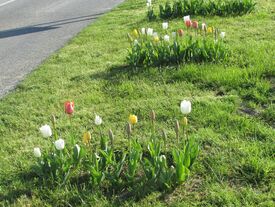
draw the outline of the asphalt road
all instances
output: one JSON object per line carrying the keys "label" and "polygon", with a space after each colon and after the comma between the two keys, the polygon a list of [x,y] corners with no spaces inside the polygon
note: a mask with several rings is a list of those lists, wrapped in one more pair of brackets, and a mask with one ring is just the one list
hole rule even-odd
{"label": "asphalt road", "polygon": [[93,21],[98,17],[123,1],[124,0],[0,0],[0,98],[15,87],[24,77],[34,69],[45,59],[52,53],[63,46],[66,42],[78,33],[83,28]]}

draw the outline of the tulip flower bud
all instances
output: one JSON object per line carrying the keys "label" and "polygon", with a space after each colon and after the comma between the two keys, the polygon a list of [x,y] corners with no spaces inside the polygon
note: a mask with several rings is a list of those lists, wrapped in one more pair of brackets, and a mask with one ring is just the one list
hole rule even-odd
{"label": "tulip flower bud", "polygon": [[188,125],[188,121],[187,117],[184,117],[182,120],[182,122],[183,126],[187,126]]}
{"label": "tulip flower bud", "polygon": [[184,31],[181,29],[178,30],[178,34],[181,38],[184,34]]}
{"label": "tulip flower bud", "polygon": [[129,138],[130,138],[132,132],[132,128],[130,123],[127,123],[126,126],[126,131]]}
{"label": "tulip flower bud", "polygon": [[165,130],[163,128],[162,130],[162,136],[165,143],[166,143],[167,139],[167,134]]}
{"label": "tulip flower bud", "polygon": [[51,119],[53,125],[55,126],[56,124],[56,119],[55,115],[52,114]]}
{"label": "tulip flower bud", "polygon": [[179,135],[180,126],[178,120],[176,120],[175,127],[175,131],[178,138]]}
{"label": "tulip flower bud", "polygon": [[139,35],[139,34],[137,30],[138,29],[134,29],[133,31],[133,35],[136,39]]}
{"label": "tulip flower bud", "polygon": [[89,143],[91,139],[91,133],[88,131],[84,133],[83,136],[83,143],[85,144],[89,144]]}
{"label": "tulip flower bud", "polygon": [[154,110],[152,110],[150,114],[150,117],[153,123],[156,119],[156,115]]}
{"label": "tulip flower bud", "polygon": [[109,137],[112,147],[114,143],[114,135],[111,129],[109,129]]}

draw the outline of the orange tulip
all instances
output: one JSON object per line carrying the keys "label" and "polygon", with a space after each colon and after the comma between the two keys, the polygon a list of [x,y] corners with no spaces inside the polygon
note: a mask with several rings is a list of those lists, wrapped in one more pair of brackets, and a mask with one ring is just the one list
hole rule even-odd
{"label": "orange tulip", "polygon": [[181,38],[184,34],[184,31],[181,29],[178,30],[178,34]]}
{"label": "orange tulip", "polygon": [[196,29],[198,29],[198,21],[193,21],[192,23],[192,27]]}

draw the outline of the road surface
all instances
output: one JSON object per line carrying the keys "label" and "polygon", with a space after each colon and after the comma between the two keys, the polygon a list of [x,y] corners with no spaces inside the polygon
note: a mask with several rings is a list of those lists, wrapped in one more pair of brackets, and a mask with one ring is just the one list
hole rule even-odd
{"label": "road surface", "polygon": [[23,79],[25,75],[29,73],[34,69],[45,59],[56,50],[60,48],[83,28],[93,21],[102,14],[108,11],[124,0],[0,0],[0,98],[4,96],[7,92],[11,90]]}

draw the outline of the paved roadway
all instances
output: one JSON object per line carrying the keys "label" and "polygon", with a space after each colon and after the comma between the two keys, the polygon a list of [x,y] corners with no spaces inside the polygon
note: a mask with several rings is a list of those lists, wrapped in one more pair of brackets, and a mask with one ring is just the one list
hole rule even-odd
{"label": "paved roadway", "polygon": [[66,42],[79,32],[83,28],[102,14],[122,2],[124,0],[0,0],[0,98],[15,87],[17,83],[23,79],[23,77],[34,69],[46,58],[52,53],[63,46]]}

